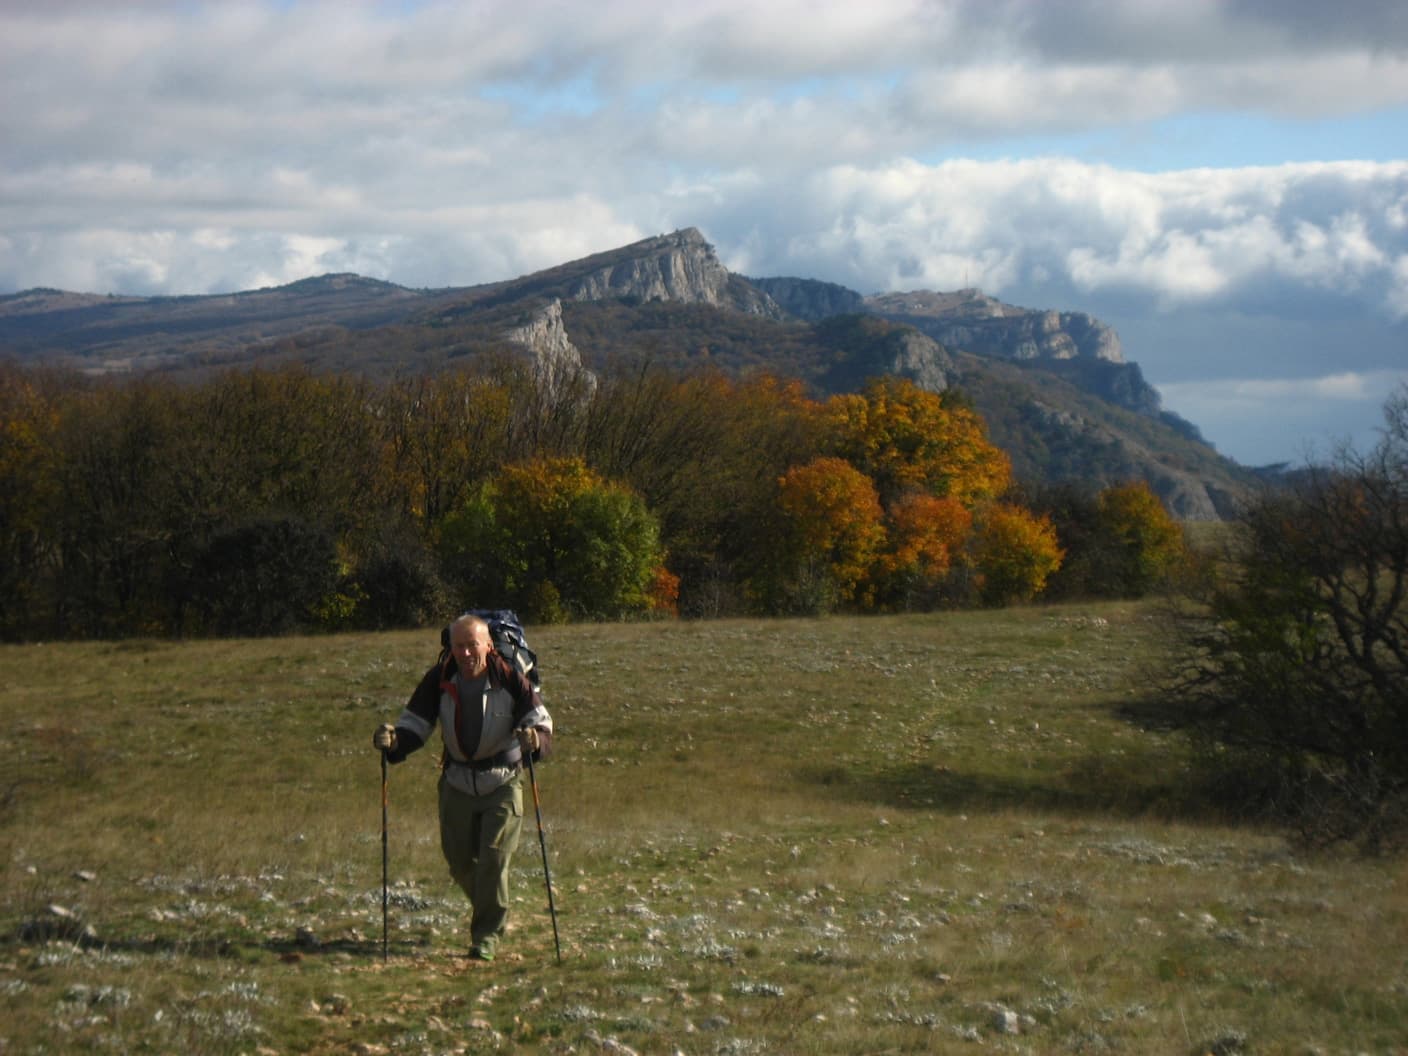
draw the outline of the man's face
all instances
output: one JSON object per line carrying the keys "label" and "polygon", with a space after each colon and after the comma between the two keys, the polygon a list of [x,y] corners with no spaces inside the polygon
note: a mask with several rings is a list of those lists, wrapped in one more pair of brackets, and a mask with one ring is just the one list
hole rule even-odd
{"label": "man's face", "polygon": [[463,671],[476,674],[484,668],[487,662],[487,656],[491,649],[491,643],[487,629],[481,625],[460,624],[453,627],[451,634],[451,651],[459,668]]}

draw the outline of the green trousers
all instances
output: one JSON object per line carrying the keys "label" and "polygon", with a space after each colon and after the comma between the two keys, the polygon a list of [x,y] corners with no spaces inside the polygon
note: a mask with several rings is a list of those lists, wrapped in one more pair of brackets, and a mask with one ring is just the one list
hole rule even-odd
{"label": "green trousers", "polygon": [[439,785],[439,813],[441,848],[452,877],[469,898],[472,907],[471,940],[473,945],[491,952],[504,930],[508,915],[508,877],[511,858],[517,847],[521,830],[523,807],[522,779],[520,772],[494,792],[479,796],[469,795],[450,786],[442,776]]}

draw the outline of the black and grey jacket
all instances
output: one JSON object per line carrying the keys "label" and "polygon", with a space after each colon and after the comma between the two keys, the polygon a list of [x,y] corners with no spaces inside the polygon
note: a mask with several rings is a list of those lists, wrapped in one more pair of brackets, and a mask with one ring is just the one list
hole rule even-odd
{"label": "black and grey jacket", "polygon": [[496,790],[522,767],[521,749],[514,730],[531,726],[539,731],[540,745],[535,760],[550,751],[553,724],[536,687],[516,668],[496,653],[490,653],[482,690],[471,699],[461,699],[462,682],[453,656],[427,670],[396,722],[397,747],[386,755],[391,763],[399,762],[425,744],[438,722],[444,747],[442,765],[447,783],[468,794],[484,794]]}

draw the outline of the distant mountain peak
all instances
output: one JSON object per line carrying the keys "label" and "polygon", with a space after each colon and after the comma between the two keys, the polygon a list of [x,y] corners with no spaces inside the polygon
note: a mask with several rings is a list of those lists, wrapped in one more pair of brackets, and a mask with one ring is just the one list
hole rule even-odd
{"label": "distant mountain peak", "polygon": [[531,296],[545,300],[580,301],[662,301],[713,306],[771,318],[781,318],[786,314],[764,293],[725,268],[712,245],[697,228],[688,227],[565,263],[500,284],[470,300],[469,304],[500,304]]}
{"label": "distant mountain peak", "polygon": [[327,292],[353,289],[387,291],[399,291],[405,288],[386,281],[362,276],[351,272],[338,272],[309,277],[271,288],[276,291],[297,292]]}

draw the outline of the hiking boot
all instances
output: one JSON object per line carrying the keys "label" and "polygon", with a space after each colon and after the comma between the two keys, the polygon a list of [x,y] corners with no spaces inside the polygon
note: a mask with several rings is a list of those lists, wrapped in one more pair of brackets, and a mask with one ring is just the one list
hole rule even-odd
{"label": "hiking boot", "polygon": [[471,960],[485,961],[486,962],[494,960],[495,955],[493,945],[489,943],[482,943],[471,946],[469,956]]}

